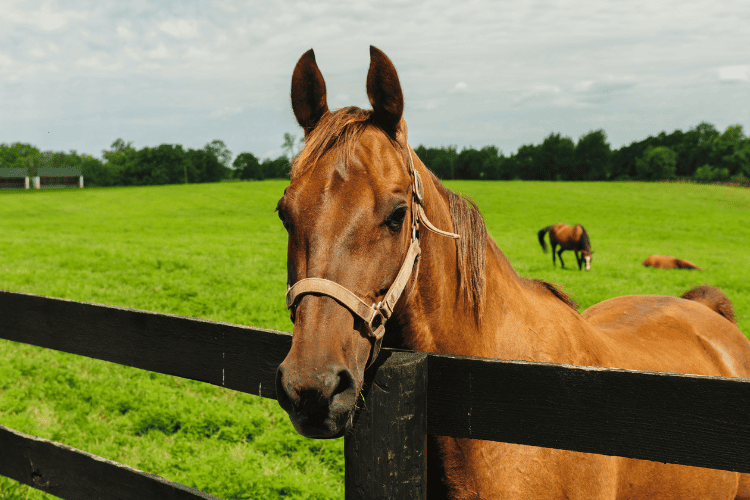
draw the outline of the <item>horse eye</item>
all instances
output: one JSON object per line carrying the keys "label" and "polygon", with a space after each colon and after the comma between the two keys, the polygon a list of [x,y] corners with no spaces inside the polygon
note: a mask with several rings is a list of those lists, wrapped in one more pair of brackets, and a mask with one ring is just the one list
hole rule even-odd
{"label": "horse eye", "polygon": [[405,218],[406,212],[406,206],[400,206],[389,214],[386,219],[386,223],[392,231],[399,231],[403,224]]}
{"label": "horse eye", "polygon": [[277,210],[278,216],[282,223],[285,229],[288,230],[288,223],[286,218],[284,214],[281,210]]}

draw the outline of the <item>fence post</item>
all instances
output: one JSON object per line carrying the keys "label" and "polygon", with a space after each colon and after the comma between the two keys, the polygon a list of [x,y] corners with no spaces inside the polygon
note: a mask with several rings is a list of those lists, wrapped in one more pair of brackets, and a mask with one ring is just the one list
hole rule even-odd
{"label": "fence post", "polygon": [[424,499],[426,486],[426,416],[427,354],[419,352],[383,351],[380,358],[366,374],[364,394],[365,399],[364,406],[355,418],[354,428],[345,437],[345,496],[346,500],[405,499]]}

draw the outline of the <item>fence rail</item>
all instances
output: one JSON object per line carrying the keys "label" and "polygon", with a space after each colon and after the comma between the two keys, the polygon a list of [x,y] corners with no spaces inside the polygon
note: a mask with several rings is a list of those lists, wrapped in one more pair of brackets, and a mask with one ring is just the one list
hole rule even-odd
{"label": "fence rail", "polygon": [[114,462],[66,445],[24,434],[0,425],[0,474],[62,498],[115,498],[126,500],[222,500],[212,495],[128,466]]}
{"label": "fence rail", "polygon": [[[384,350],[367,376],[367,407],[358,416],[354,434],[345,438],[347,498],[375,498],[401,491],[416,499],[424,495],[424,434],[474,438],[746,472],[750,469],[750,379],[723,378],[466,357]],[[263,397],[275,398],[275,372],[292,344],[288,333],[166,314],[17,293],[0,290],[0,338],[44,347],[204,382]],[[394,484],[385,492],[377,488],[389,480]],[[399,451],[389,460],[389,449]],[[0,475],[8,472],[0,462]]]}

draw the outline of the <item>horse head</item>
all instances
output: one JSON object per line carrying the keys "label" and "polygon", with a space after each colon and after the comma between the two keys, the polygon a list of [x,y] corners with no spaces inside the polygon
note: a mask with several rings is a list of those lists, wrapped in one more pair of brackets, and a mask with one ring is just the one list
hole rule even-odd
{"label": "horse head", "polygon": [[[312,48],[299,59],[292,76],[291,99],[296,119],[305,132],[305,147],[295,161],[291,174],[291,182],[277,206],[278,213],[288,233],[288,302],[294,323],[292,347],[277,372],[276,389],[279,404],[289,415],[297,431],[308,437],[331,438],[343,435],[350,425],[368,361],[376,356],[383,333],[383,324],[392,311],[381,312],[383,302],[409,256],[414,216],[414,176],[407,139],[407,127],[402,117],[403,97],[396,69],[386,55],[375,47],[370,47],[371,62],[367,78],[367,93],[373,110],[363,110],[353,107],[330,111],[327,106],[325,82],[316,62]],[[395,311],[404,305],[412,285],[412,272],[402,280],[406,291],[390,305]]]}
{"label": "horse head", "polygon": [[585,268],[588,272],[590,270],[592,255],[593,252],[590,247],[588,247],[581,251],[582,259],[584,260],[585,264]]}

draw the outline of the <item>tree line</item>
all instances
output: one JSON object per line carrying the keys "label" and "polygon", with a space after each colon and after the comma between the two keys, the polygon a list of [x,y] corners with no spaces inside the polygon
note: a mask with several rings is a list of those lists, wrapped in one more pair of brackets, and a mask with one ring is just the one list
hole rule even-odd
{"label": "tree line", "polygon": [[132,186],[166,184],[215,182],[236,177],[241,179],[260,178],[285,178],[289,169],[289,160],[283,156],[274,160],[267,159],[260,162],[250,153],[242,153],[231,164],[232,154],[221,140],[214,140],[201,149],[185,149],[180,145],[164,144],[154,147],[144,147],[138,150],[129,142],[117,138],[108,150],[104,150],[101,159],[87,154],[79,154],[74,150],[69,152],[41,151],[32,145],[22,143],[0,144],[0,168],[26,168],[29,176],[35,176],[40,167],[72,167],[80,169],[87,186]]}
{"label": "tree line", "polygon": [[686,132],[676,130],[670,134],[663,132],[615,150],[610,148],[605,131],[601,129],[582,135],[575,144],[571,138],[552,133],[540,144],[522,145],[517,152],[507,157],[494,146],[487,146],[479,150],[467,148],[458,153],[456,146],[437,148],[416,147],[415,152],[440,179],[559,180],[665,180],[679,178],[703,181],[734,181],[746,182],[750,175],[750,139],[744,135],[742,125],[732,125],[722,134],[711,123],[703,122]]}
{"label": "tree line", "polygon": [[[492,145],[480,149],[466,148],[459,152],[456,146],[430,148],[420,145],[414,151],[440,179],[514,180],[665,180],[678,178],[705,181],[732,181],[746,183],[750,175],[750,137],[746,137],[741,125],[731,125],[721,134],[711,123],[703,122],[686,132],[676,130],[670,134],[663,132],[615,150],[611,149],[605,132],[601,129],[584,134],[575,143],[571,138],[552,133],[540,144],[524,145],[508,157]],[[44,151],[25,143],[0,144],[0,168],[26,168],[30,176],[34,176],[40,167],[79,167],[87,186],[116,186],[216,182],[227,179],[258,180],[288,178],[291,160],[304,141],[286,133],[281,147],[285,153],[277,158],[260,160],[250,152],[242,152],[232,161],[232,154],[221,140],[214,140],[201,149],[185,149],[180,145],[165,144],[136,150],[131,143],[118,139],[98,158],[85,154]]]}

